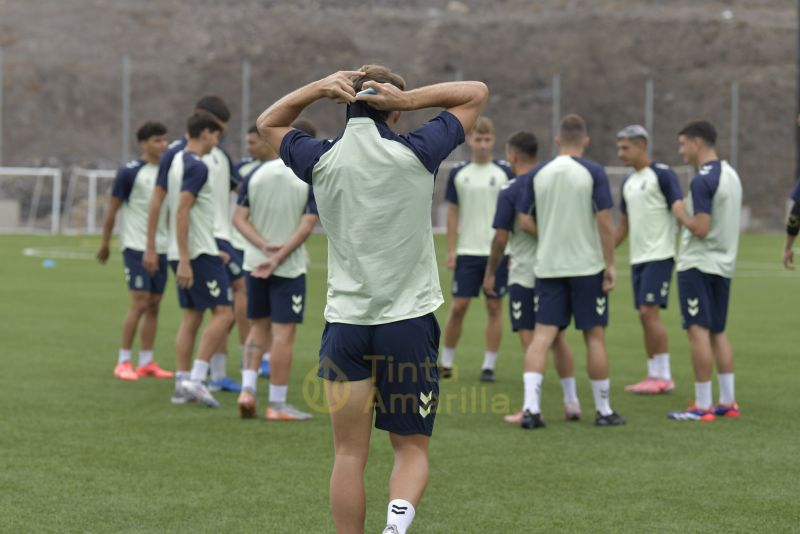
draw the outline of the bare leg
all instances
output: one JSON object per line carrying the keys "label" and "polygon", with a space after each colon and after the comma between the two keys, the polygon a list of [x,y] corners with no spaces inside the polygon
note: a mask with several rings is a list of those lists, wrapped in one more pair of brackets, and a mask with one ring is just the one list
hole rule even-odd
{"label": "bare leg", "polygon": [[707,382],[711,380],[713,364],[711,337],[709,329],[698,325],[690,325],[688,331],[692,362],[696,382]]}
{"label": "bare leg", "polygon": [[402,436],[390,432],[390,438],[394,451],[394,464],[389,485],[389,500],[402,499],[412,503],[416,507],[426,487],[428,478],[428,450],[430,437],[423,435],[412,435]]}
{"label": "bare leg", "polygon": [[232,307],[220,305],[213,308],[211,319],[205,328],[201,336],[197,353],[197,359],[208,362],[218,346],[220,345],[220,341],[227,339],[227,335],[234,320]]}
{"label": "bare leg", "polygon": [[463,321],[470,304],[470,299],[462,297],[454,297],[451,306],[445,327],[444,346],[450,348],[455,348],[461,336]]}
{"label": "bare leg", "polygon": [[546,368],[547,353],[558,335],[560,329],[556,326],[537,324],[533,333],[533,338],[526,351],[524,370],[526,372],[535,372],[543,375]]}
{"label": "bare leg", "polygon": [[664,354],[668,352],[668,337],[666,328],[660,318],[660,311],[658,305],[652,305],[648,306],[641,306],[639,309],[639,315],[641,323],[643,327],[645,348],[649,359],[657,354]]}
{"label": "bare leg", "polygon": [[573,355],[564,335],[563,331],[560,331],[557,336],[552,346],[552,350],[554,355],[554,363],[557,373],[561,379],[566,378],[574,377],[574,360]]}
{"label": "bare leg", "polygon": [[710,335],[711,344],[716,362],[718,373],[734,373],[734,359],[732,347],[725,333],[713,334]]}
{"label": "bare leg", "polygon": [[124,350],[131,350],[139,320],[146,310],[148,306],[149,292],[139,291],[130,291],[131,299],[131,303],[123,322],[122,336],[120,348]]}
{"label": "bare leg", "polygon": [[605,344],[605,328],[601,326],[596,326],[583,332],[587,348],[587,366],[588,374],[591,380],[606,380],[609,376],[609,372],[608,357]]}
{"label": "bare leg", "polygon": [[364,472],[368,456],[373,414],[372,404],[373,392],[373,384],[371,379],[352,382],[342,382],[324,381],[331,417],[334,440],[335,460],[330,482],[330,504],[335,525],[338,534],[363,534],[366,508],[366,499],[364,485]]}
{"label": "bare leg", "polygon": [[292,354],[296,327],[296,323],[272,323],[272,335],[273,335],[270,366],[271,370],[270,384],[276,386],[283,386],[288,385],[288,383],[292,360]]}
{"label": "bare leg", "polygon": [[143,316],[140,333],[141,345],[141,350],[146,351],[152,351],[157,330],[158,316],[160,305],[161,295],[150,293],[147,306]]}
{"label": "bare leg", "polygon": [[248,337],[250,327],[250,323],[247,318],[247,296],[245,282],[243,277],[232,282],[231,285],[233,293],[233,308],[235,320],[239,336],[240,345],[244,345]]}
{"label": "bare leg", "polygon": [[502,299],[496,298],[486,298],[486,305],[488,317],[486,326],[485,337],[485,346],[487,352],[498,352],[501,343],[503,327],[502,322]]}
{"label": "bare leg", "polygon": [[523,352],[524,353],[529,345],[533,337],[533,330],[521,329],[518,331]]}
{"label": "bare leg", "polygon": [[258,370],[263,353],[269,350],[270,339],[271,319],[267,318],[261,318],[250,321],[249,332],[248,336],[244,344],[243,363],[243,368],[254,371]]}
{"label": "bare leg", "polygon": [[200,311],[193,309],[184,309],[181,323],[176,336],[176,371],[190,371],[192,354],[193,353],[196,335],[202,322],[203,315]]}

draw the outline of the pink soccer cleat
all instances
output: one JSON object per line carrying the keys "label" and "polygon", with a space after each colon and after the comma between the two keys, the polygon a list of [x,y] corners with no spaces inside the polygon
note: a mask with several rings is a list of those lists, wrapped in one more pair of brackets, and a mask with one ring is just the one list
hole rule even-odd
{"label": "pink soccer cleat", "polygon": [[635,384],[626,386],[625,391],[637,394],[648,395],[656,395],[666,392],[665,388],[669,387],[670,390],[675,387],[672,381],[666,381],[656,377],[647,377],[647,378]]}
{"label": "pink soccer cleat", "polygon": [[116,365],[114,371],[114,376],[124,381],[135,381],[139,378],[137,374],[133,369],[130,361],[125,361]]}
{"label": "pink soccer cleat", "polygon": [[154,360],[143,366],[138,366],[136,369],[136,373],[138,377],[151,377],[161,379],[166,379],[175,377],[174,373],[160,368]]}
{"label": "pink soccer cleat", "polygon": [[518,412],[504,416],[504,421],[511,424],[520,425],[522,421],[523,415],[523,409]]}

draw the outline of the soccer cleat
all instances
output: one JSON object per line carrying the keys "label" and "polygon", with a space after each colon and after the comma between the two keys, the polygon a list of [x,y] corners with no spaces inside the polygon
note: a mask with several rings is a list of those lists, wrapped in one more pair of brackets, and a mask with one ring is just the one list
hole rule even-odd
{"label": "soccer cleat", "polygon": [[531,429],[542,428],[546,427],[545,423],[540,413],[534,414],[525,409],[520,424],[521,428],[526,429]]}
{"label": "soccer cleat", "polygon": [[637,394],[648,395],[656,395],[662,393],[662,386],[660,378],[650,376],[635,384],[629,385],[624,388],[625,391]]}
{"label": "soccer cleat", "polygon": [[439,375],[441,379],[448,379],[452,377],[453,372],[452,367],[446,367],[442,366],[440,367],[439,368]]}
{"label": "soccer cleat", "polygon": [[265,415],[266,419],[272,421],[302,421],[311,419],[313,415],[301,411],[290,404],[286,403],[270,403],[266,410]]}
{"label": "soccer cleat", "polygon": [[564,405],[564,413],[566,421],[579,421],[581,417],[581,413],[580,404],[577,398],[575,401],[565,402]]}
{"label": "soccer cleat", "polygon": [[607,427],[608,426],[618,426],[626,424],[626,420],[615,412],[604,416],[597,412],[596,414],[595,425]]}
{"label": "soccer cleat", "polygon": [[242,391],[241,386],[234,380],[226,376],[219,380],[210,380],[208,389],[213,392],[224,391],[233,392],[238,393]]}
{"label": "soccer cleat", "polygon": [[722,417],[737,418],[741,415],[738,403],[735,402],[729,405],[719,404],[715,405],[713,409],[713,413],[715,416]]}
{"label": "soccer cleat", "polygon": [[660,378],[658,380],[661,386],[661,393],[668,393],[675,389],[675,384],[673,380],[669,380]]}
{"label": "soccer cleat", "polygon": [[117,364],[114,369],[114,376],[124,381],[135,381],[139,378],[137,374],[133,369],[130,361],[126,361]]}
{"label": "soccer cleat", "polygon": [[178,384],[176,386],[170,401],[172,404],[179,405],[185,404],[189,402],[193,402],[194,398],[191,397],[185,389]]}
{"label": "soccer cleat", "polygon": [[522,421],[524,412],[521,409],[518,413],[510,414],[504,416],[504,421],[508,423],[513,424],[520,425]]}
{"label": "soccer cleat", "polygon": [[399,534],[399,532],[398,528],[394,525],[387,525],[383,531],[382,530],[382,534]]}
{"label": "soccer cleat", "polygon": [[182,380],[181,386],[192,400],[194,400],[211,408],[218,408],[220,405],[202,382],[197,382],[190,380]]}
{"label": "soccer cleat", "polygon": [[265,378],[270,378],[271,374],[270,369],[270,364],[269,360],[266,360],[262,359],[259,368],[259,375]]}
{"label": "soccer cleat", "polygon": [[479,381],[484,382],[495,382],[496,380],[494,372],[494,370],[490,369],[482,369]]}
{"label": "soccer cleat", "polygon": [[256,417],[256,405],[255,392],[249,388],[243,388],[243,389],[238,398],[237,403],[241,418],[246,419]]}
{"label": "soccer cleat", "polygon": [[667,418],[671,420],[688,421],[698,421],[709,422],[715,420],[715,414],[710,410],[702,409],[697,407],[696,404],[693,404],[686,409],[682,411],[668,413]]}
{"label": "soccer cleat", "polygon": [[161,379],[174,378],[174,373],[160,368],[155,361],[151,361],[151,362],[144,366],[138,366],[136,369],[136,374],[140,377],[151,377]]}

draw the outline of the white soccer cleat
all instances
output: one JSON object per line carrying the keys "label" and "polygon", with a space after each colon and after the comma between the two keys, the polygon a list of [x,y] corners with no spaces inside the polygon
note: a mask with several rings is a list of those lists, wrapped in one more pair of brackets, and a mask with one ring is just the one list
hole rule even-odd
{"label": "white soccer cleat", "polygon": [[212,408],[217,408],[221,405],[214,398],[203,383],[189,380],[183,380],[180,385],[186,393],[194,400]]}
{"label": "white soccer cleat", "polygon": [[387,525],[385,529],[382,532],[382,534],[399,534],[399,531],[395,525]]}

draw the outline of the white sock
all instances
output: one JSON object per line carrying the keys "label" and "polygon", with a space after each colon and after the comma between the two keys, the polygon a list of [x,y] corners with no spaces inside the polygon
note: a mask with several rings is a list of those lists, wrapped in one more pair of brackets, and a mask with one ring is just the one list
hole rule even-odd
{"label": "white sock", "polygon": [[269,352],[265,352],[262,356],[262,361],[264,361],[269,362],[270,360],[271,353],[268,351]]}
{"label": "white sock", "polygon": [[285,403],[287,398],[288,389],[288,385],[281,386],[270,384],[269,387],[269,403]]}
{"label": "white sock", "polygon": [[720,390],[719,404],[730,405],[735,402],[734,385],[734,373],[718,373],[718,382]]}
{"label": "white sock", "polygon": [[610,406],[610,382],[609,378],[604,380],[591,380],[593,394],[597,412],[599,412],[601,416],[605,416],[610,415],[613,411]]}
{"label": "white sock", "polygon": [[388,504],[387,519],[387,525],[394,525],[398,530],[399,534],[406,534],[407,530],[410,526],[415,516],[415,510],[413,505],[408,501],[401,499],[394,499]]}
{"label": "white sock", "polygon": [[561,387],[562,385],[564,403],[572,402],[576,402],[578,400],[576,386],[576,379],[573,377],[570,377],[561,379]]}
{"label": "white sock", "polygon": [[153,358],[153,351],[140,351],[138,355],[138,366],[145,366],[152,362]]}
{"label": "white sock", "polygon": [[175,373],[175,377],[176,385],[180,385],[180,383],[184,380],[190,380],[192,374],[188,371],[178,371]]}
{"label": "white sock", "polygon": [[710,409],[712,405],[712,384],[710,380],[706,382],[695,382],[695,403],[698,408],[706,410]]}
{"label": "white sock", "polygon": [[533,414],[540,413],[540,407],[541,387],[543,379],[543,375],[535,372],[523,372],[524,390],[524,402],[523,409],[528,411]]}
{"label": "white sock", "polygon": [[131,350],[127,350],[121,349],[119,351],[118,360],[118,364],[120,363],[129,362],[131,358]]}
{"label": "white sock", "polygon": [[497,358],[498,354],[497,352],[492,352],[486,351],[485,354],[482,369],[487,369],[494,370],[495,368]]}
{"label": "white sock", "polygon": [[657,354],[652,358],[656,363],[657,374],[655,375],[664,380],[672,380],[670,361],[669,353],[665,353],[661,354]]}
{"label": "white sock", "polygon": [[217,381],[221,380],[226,377],[226,365],[227,353],[214,353],[210,359],[210,363],[211,381]]}
{"label": "white sock", "polygon": [[191,372],[191,380],[195,382],[201,382],[205,381],[209,368],[209,363],[195,358]]}
{"label": "white sock", "polygon": [[255,394],[256,390],[257,376],[257,371],[246,369],[242,370],[242,385],[243,389],[251,389]]}
{"label": "white sock", "polygon": [[452,368],[454,362],[455,356],[455,348],[443,347],[441,357],[441,366],[447,368]]}
{"label": "white sock", "polygon": [[647,364],[648,368],[648,377],[660,377],[660,372],[659,368],[658,363],[655,357],[650,357],[652,358],[648,358]]}

